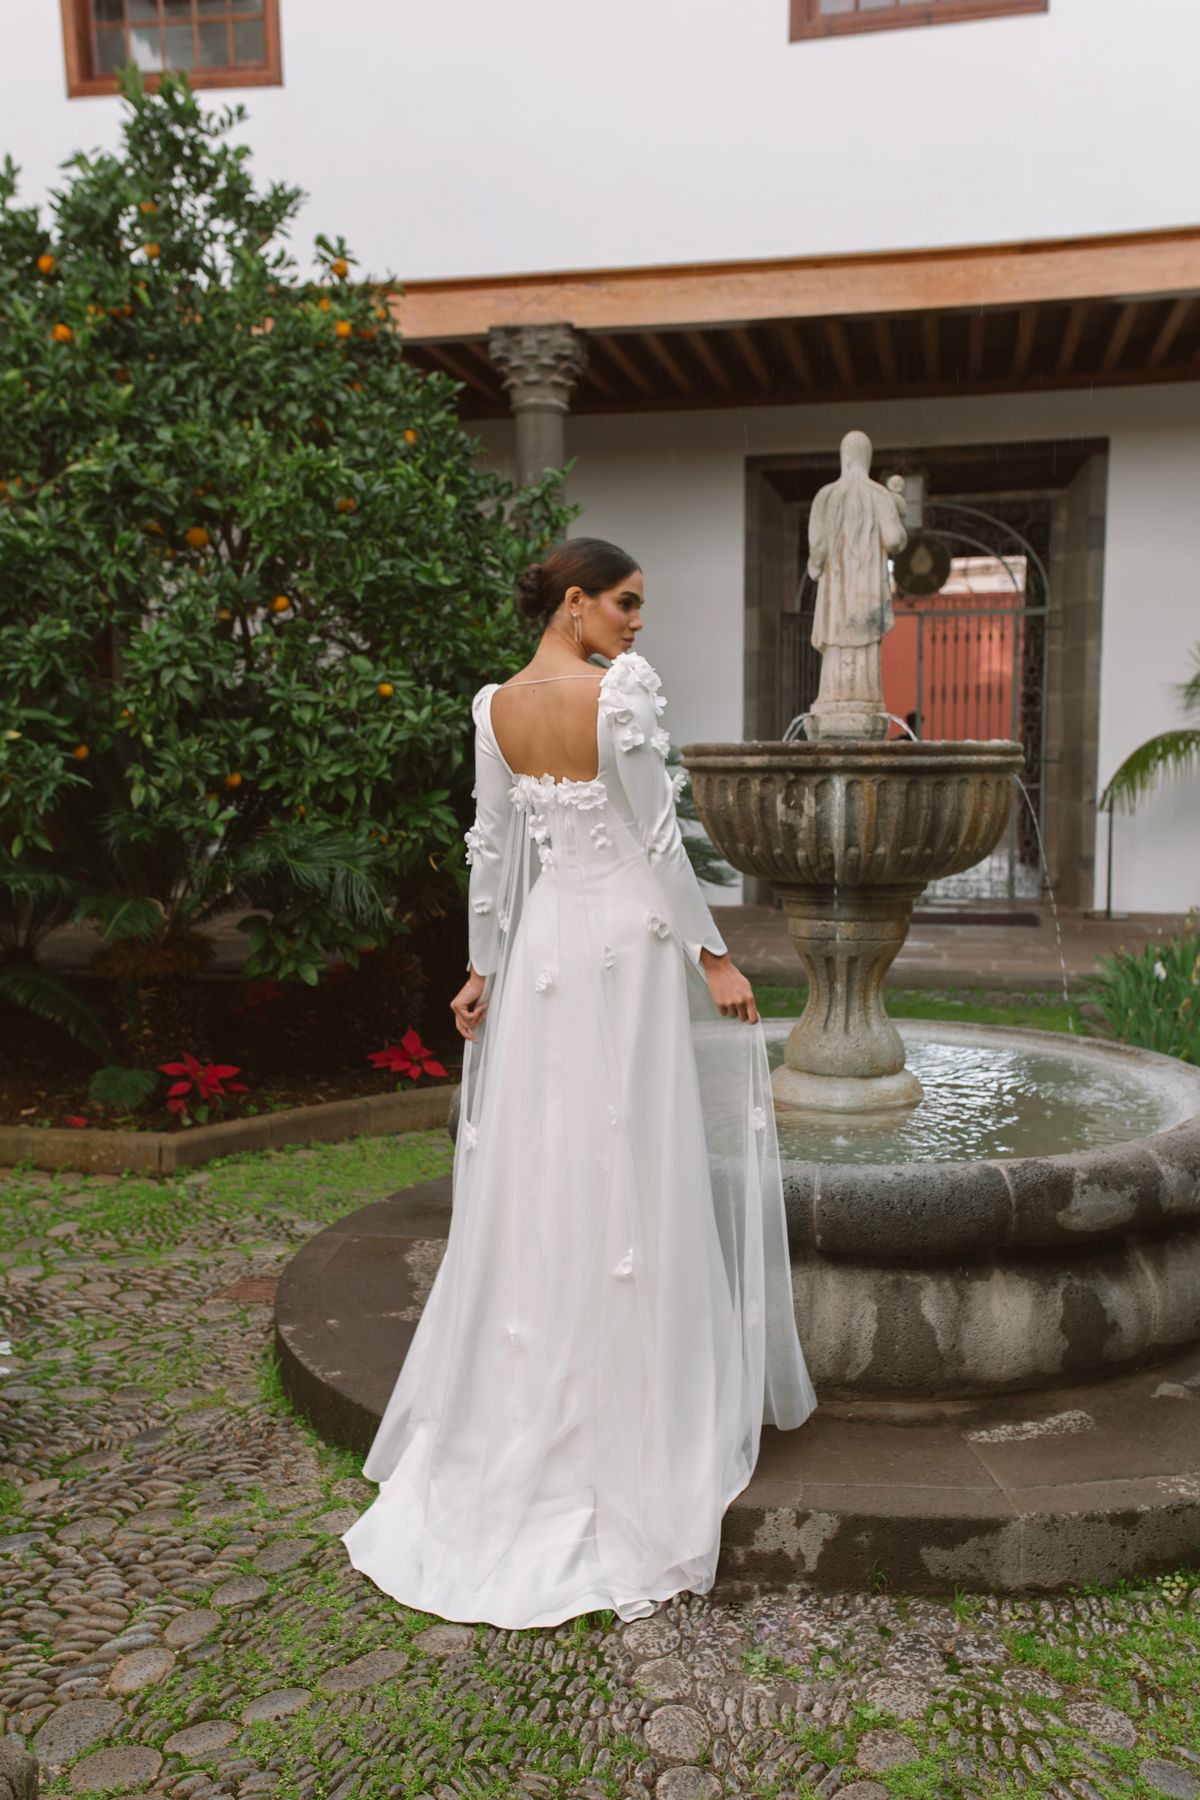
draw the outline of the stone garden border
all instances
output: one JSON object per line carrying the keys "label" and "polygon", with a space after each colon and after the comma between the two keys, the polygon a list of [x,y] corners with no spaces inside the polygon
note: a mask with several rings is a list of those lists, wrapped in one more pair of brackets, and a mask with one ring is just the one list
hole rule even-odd
{"label": "stone garden border", "polygon": [[26,1162],[41,1170],[146,1174],[165,1177],[220,1157],[314,1142],[386,1135],[446,1125],[457,1082],[439,1086],[312,1105],[172,1133],[87,1129],[0,1126],[0,1168]]}

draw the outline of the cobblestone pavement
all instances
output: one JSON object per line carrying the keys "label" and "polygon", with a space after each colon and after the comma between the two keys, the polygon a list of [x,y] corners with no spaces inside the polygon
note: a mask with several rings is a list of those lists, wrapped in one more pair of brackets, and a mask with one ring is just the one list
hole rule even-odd
{"label": "cobblestone pavement", "polygon": [[351,1568],[338,1535],[374,1493],[351,1456],[325,1448],[283,1402],[271,1351],[271,1302],[278,1271],[309,1233],[369,1198],[445,1171],[450,1150],[442,1132],[237,1159],[172,1183],[10,1174],[0,1187],[0,1435],[0,1739],[38,1756],[45,1794],[346,1800],[509,1795],[716,1800],[717,1796],[964,1797],[1017,1792],[1090,1800],[1132,1795],[1200,1796],[1200,1574],[1045,1600],[814,1594],[801,1584],[739,1604],[685,1595],[626,1627],[606,1613],[526,1632],[446,1624],[399,1607]]}

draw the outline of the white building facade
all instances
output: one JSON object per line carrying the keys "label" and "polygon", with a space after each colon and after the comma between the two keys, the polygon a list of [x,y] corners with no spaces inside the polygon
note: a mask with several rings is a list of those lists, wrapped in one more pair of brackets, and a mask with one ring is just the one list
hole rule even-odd
{"label": "white building facade", "polygon": [[[807,507],[851,426],[871,434],[880,476],[897,468],[928,501],[922,528],[959,558],[993,554],[1014,576],[1006,617],[961,614],[950,625],[913,603],[904,622],[922,652],[893,710],[927,722],[961,701],[960,735],[980,735],[978,695],[992,681],[1023,740],[1055,882],[1067,906],[1104,904],[1108,845],[1096,795],[1130,748],[1181,719],[1175,691],[1200,635],[1195,523],[1200,485],[1200,114],[1193,97],[1200,19],[1194,0],[613,0],[509,0],[433,8],[402,0],[46,0],[7,19],[0,110],[27,201],[43,198],[74,151],[117,144],[122,103],[105,90],[118,55],[188,66],[212,102],[243,100],[257,178],[298,182],[308,194],[295,249],[304,268],[314,234],[346,235],[362,273],[403,282],[396,306],[415,361],[463,380],[462,409],[489,457],[522,473],[565,454],[581,530],[622,542],[644,565],[648,597],[643,647],[664,674],[674,741],[775,735],[809,701],[803,542]],[[1200,787],[1177,782],[1115,825],[1111,876],[1116,907],[1165,914],[1200,904]],[[1023,828],[1012,855],[1034,854]]]}

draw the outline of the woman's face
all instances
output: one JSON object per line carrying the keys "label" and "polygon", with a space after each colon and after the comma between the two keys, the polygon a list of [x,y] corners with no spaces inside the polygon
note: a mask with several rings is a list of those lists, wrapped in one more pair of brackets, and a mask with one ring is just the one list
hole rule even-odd
{"label": "woman's face", "polygon": [[569,589],[565,597],[568,614],[578,602],[583,637],[582,648],[586,656],[597,652],[611,660],[632,647],[636,635],[643,627],[641,612],[645,600],[643,572],[636,569],[615,586],[596,595],[588,595],[577,587]]}

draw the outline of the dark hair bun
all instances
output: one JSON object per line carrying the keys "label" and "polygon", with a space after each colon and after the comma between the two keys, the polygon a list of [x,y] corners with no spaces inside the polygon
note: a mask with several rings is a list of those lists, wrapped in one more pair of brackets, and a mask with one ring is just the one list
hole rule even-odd
{"label": "dark hair bun", "polygon": [[525,616],[536,617],[544,612],[545,572],[544,565],[539,562],[532,562],[518,576],[516,587],[518,611]]}

